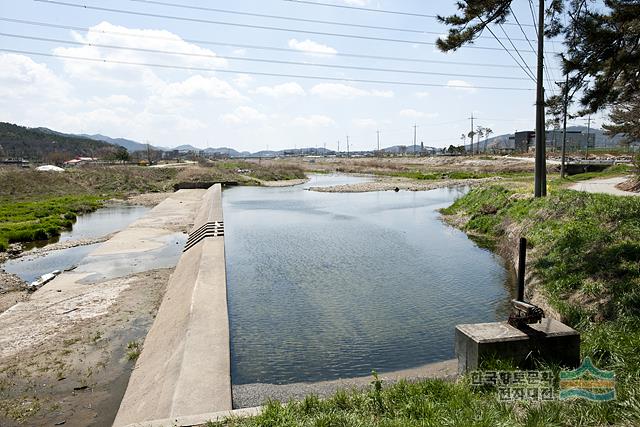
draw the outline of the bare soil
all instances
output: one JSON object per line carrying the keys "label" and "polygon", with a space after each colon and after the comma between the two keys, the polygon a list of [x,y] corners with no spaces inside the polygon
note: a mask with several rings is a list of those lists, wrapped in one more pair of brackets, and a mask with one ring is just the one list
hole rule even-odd
{"label": "bare soil", "polygon": [[[127,385],[137,346],[127,347],[130,342],[142,343],[158,309],[172,269],[160,269],[137,274],[90,286],[95,289],[81,295],[71,295],[66,301],[51,305],[39,304],[29,314],[41,318],[34,330],[29,331],[30,340],[24,341],[25,331],[19,327],[3,332],[3,338],[14,344],[0,350],[0,426],[27,425],[53,425],[64,422],[68,426],[111,425]],[[94,311],[73,309],[83,304]],[[11,310],[22,309],[21,305],[16,305]]]}

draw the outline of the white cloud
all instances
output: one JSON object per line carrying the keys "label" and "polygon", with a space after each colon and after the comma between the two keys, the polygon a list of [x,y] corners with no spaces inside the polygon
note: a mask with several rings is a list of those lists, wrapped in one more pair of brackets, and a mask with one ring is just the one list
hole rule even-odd
{"label": "white cloud", "polygon": [[11,99],[22,98],[29,99],[33,97],[40,99],[45,98],[57,101],[63,103],[68,101],[68,95],[71,90],[71,86],[67,83],[58,77],[44,64],[37,63],[27,56],[14,54],[0,54],[0,98]]}
{"label": "white cloud", "polygon": [[426,91],[421,91],[423,92],[416,92],[415,95],[416,97],[421,98],[425,98],[430,96],[430,93]]}
{"label": "white cloud", "polygon": [[423,112],[412,109],[404,109],[399,112],[400,116],[417,119],[428,119],[438,117],[438,113],[433,113]]}
{"label": "white cloud", "polygon": [[463,80],[450,80],[447,82],[447,86],[452,89],[460,91],[468,92],[469,93],[473,93],[477,92],[477,89],[473,88],[471,84]]}
{"label": "white cloud", "polygon": [[[85,36],[76,32],[72,32],[74,40],[88,45],[77,47],[57,47],[53,49],[54,54],[117,61],[140,63],[159,62],[157,53],[141,51],[136,49],[145,49],[176,52],[182,55],[168,55],[164,62],[174,65],[213,68],[225,68],[228,64],[227,60],[216,56],[215,52],[185,41],[177,35],[165,30],[138,29],[115,25],[108,22],[103,22],[91,27]],[[148,86],[153,85],[157,80],[151,67],[135,66],[105,62],[92,62],[69,59],[62,59],[66,71],[73,76],[85,79],[92,79],[110,83],[135,85],[141,82]],[[97,47],[96,44],[121,46],[132,50],[120,50]]]}
{"label": "white cloud", "polygon": [[369,0],[341,0],[348,5],[357,6],[361,6],[359,7],[366,6],[368,3],[369,5]]}
{"label": "white cloud", "polygon": [[300,51],[312,54],[329,55],[335,55],[337,52],[337,50],[327,45],[315,42],[309,39],[303,41],[299,41],[296,39],[290,39],[288,43],[289,47]]}
{"label": "white cloud", "polygon": [[239,74],[234,78],[232,79],[233,83],[237,86],[241,88],[246,88],[254,79],[250,75],[244,74]]}
{"label": "white cloud", "polygon": [[264,95],[276,98],[288,97],[293,96],[302,96],[307,95],[305,91],[298,83],[294,82],[289,82],[278,85],[272,86],[262,86],[255,89],[252,93]]}
{"label": "white cloud", "polygon": [[316,85],[311,88],[310,92],[314,95],[327,99],[351,99],[364,96],[385,97],[389,98],[394,96],[393,91],[382,91],[378,90],[368,91],[348,85],[339,83],[322,83]]}
{"label": "white cloud", "polygon": [[335,123],[333,119],[327,116],[323,115],[311,115],[307,116],[303,116],[297,117],[293,119],[292,124],[296,126],[316,127],[320,126],[324,127],[329,126]]}
{"label": "white cloud", "polygon": [[369,118],[363,118],[359,119],[354,119],[352,122],[354,126],[360,128],[374,129],[379,126],[378,125],[377,121],[373,119]]}
{"label": "white cloud", "polygon": [[159,91],[161,96],[168,98],[187,98],[201,96],[217,99],[241,99],[242,95],[227,82],[212,76],[210,77],[205,77],[201,75],[194,75],[183,81],[168,84]]}
{"label": "white cloud", "polygon": [[224,114],[221,119],[224,123],[231,124],[244,124],[254,122],[261,122],[267,119],[266,115],[253,108],[246,106],[240,106],[235,109],[233,113]]}

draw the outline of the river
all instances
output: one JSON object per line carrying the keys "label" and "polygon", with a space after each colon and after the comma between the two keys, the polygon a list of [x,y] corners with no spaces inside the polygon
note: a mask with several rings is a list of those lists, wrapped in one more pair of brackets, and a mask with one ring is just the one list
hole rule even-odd
{"label": "river", "polygon": [[443,223],[438,212],[464,193],[464,189],[442,189],[420,192],[321,193],[306,190],[311,186],[337,185],[363,179],[336,175],[318,175],[305,185],[286,188],[237,187],[225,190],[223,197],[228,296],[231,339],[232,380],[234,384],[308,382],[367,375],[374,369],[383,372],[416,367],[427,363],[453,358],[455,324],[493,321],[506,318],[513,280],[501,258],[477,245],[463,233]]}

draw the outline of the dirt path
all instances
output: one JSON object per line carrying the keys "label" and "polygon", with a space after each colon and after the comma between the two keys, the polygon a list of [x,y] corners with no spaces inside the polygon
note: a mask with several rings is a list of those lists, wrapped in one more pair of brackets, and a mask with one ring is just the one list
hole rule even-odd
{"label": "dirt path", "polygon": [[599,179],[595,179],[579,182],[570,186],[569,189],[591,193],[599,193],[620,196],[640,196],[640,193],[636,193],[628,191],[623,191],[616,187],[617,185],[627,181],[630,177],[613,177],[615,178]]}

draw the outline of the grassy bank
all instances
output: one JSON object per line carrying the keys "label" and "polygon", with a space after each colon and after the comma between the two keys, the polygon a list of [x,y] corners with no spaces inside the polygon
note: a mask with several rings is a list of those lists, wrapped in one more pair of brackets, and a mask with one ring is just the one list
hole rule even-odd
{"label": "grassy bank", "polygon": [[173,191],[174,184],[184,182],[235,182],[254,186],[257,182],[251,178],[266,180],[286,180],[306,177],[303,170],[296,166],[229,161],[216,161],[179,168],[155,168],[121,165],[84,167],[68,170],[62,173],[42,172],[29,169],[20,169],[12,167],[0,168],[0,252],[5,251],[10,243],[45,240],[58,235],[62,229],[69,228],[77,215],[98,209],[101,200],[124,197],[134,194]]}
{"label": "grassy bank", "polygon": [[473,190],[443,212],[468,232],[491,240],[498,246],[511,246],[520,235],[528,237],[530,244],[530,267],[540,281],[539,289],[567,323],[582,333],[582,357],[589,356],[599,368],[615,370],[617,382],[617,401],[599,403],[583,401],[523,402],[500,402],[495,390],[472,388],[467,377],[453,382],[434,380],[386,385],[373,381],[370,390],[363,392],[340,392],[325,401],[309,395],[304,401],[286,403],[270,402],[261,416],[245,419],[232,419],[208,425],[244,426],[567,426],[640,425],[640,276],[640,199],[581,193],[567,190],[553,191],[546,199],[532,199],[527,193],[502,186],[493,186]]}
{"label": "grassy bank", "polygon": [[48,239],[58,236],[60,232],[71,227],[77,215],[93,211],[102,206],[100,197],[86,195],[76,196],[55,197],[31,202],[14,202],[6,201],[0,202],[0,252],[5,251],[10,243],[29,242]]}

